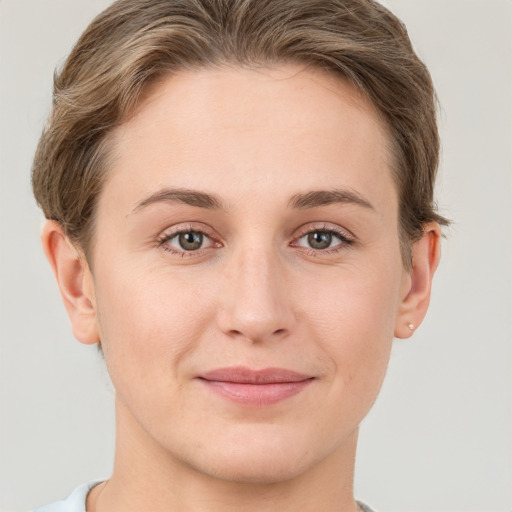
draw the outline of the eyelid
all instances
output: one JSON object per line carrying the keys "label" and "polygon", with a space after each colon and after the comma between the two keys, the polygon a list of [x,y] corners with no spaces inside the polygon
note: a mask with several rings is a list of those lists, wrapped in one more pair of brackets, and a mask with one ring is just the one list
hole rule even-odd
{"label": "eyelid", "polygon": [[[291,244],[292,247],[296,247],[312,255],[327,255],[339,252],[354,244],[356,240],[355,236],[348,230],[332,224],[324,222],[320,222],[318,223],[309,223],[300,227],[298,233],[294,238]],[[332,247],[324,249],[316,249],[309,247],[298,245],[298,241],[305,236],[315,232],[326,232],[331,233],[340,239],[340,243]]]}
{"label": "eyelid", "polygon": [[[205,225],[201,223],[194,225],[194,223],[183,223],[166,229],[159,234],[156,239],[156,245],[166,252],[184,257],[192,257],[200,255],[205,251],[212,248],[218,248],[223,246],[222,242],[219,241],[219,237],[216,237],[213,231]],[[211,243],[208,247],[204,247],[200,249],[188,251],[184,249],[180,249],[169,244],[166,243],[179,234],[191,232],[199,233],[210,239]]]}
{"label": "eyelid", "polygon": [[[170,227],[162,231],[156,238],[156,245],[163,250],[172,254],[183,257],[197,257],[212,248],[222,248],[224,244],[214,230],[202,223],[187,222]],[[356,237],[348,230],[337,225],[324,222],[306,223],[299,227],[289,246],[294,247],[315,255],[321,254],[326,255],[339,252],[340,250],[346,249],[356,241]],[[181,233],[186,233],[193,232],[200,233],[210,239],[211,244],[206,247],[189,251],[172,246],[166,242],[168,241]],[[340,243],[332,247],[324,249],[317,249],[305,247],[298,244],[298,240],[311,233],[320,231],[331,233],[340,239]]]}
{"label": "eyelid", "polygon": [[345,228],[332,224],[325,222],[315,222],[313,223],[308,223],[303,225],[298,228],[295,238],[300,238],[305,235],[316,231],[320,231],[331,232],[338,235],[342,238],[348,240],[346,241],[355,242],[356,238],[352,232]]}

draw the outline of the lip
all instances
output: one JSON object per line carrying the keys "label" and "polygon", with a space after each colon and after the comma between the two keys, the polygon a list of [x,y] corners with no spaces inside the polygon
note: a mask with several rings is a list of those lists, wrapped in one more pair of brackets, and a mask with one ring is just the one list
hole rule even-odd
{"label": "lip", "polygon": [[313,382],[314,377],[282,368],[270,368],[255,370],[244,367],[229,367],[216,369],[200,375],[198,379],[211,391],[231,401],[248,406],[262,407],[274,404],[296,395]]}

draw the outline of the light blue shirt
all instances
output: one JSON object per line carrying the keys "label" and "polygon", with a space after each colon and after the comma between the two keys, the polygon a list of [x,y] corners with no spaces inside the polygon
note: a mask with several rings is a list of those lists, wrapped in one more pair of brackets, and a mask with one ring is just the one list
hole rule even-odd
{"label": "light blue shirt", "polygon": [[38,508],[32,512],[86,512],[86,499],[89,492],[94,486],[100,483],[100,481],[96,481],[84,484],[83,484],[76,488],[67,499],[58,501]]}
{"label": "light blue shirt", "polygon": [[[84,484],[76,488],[68,498],[36,509],[32,512],[86,512],[86,499],[89,492],[94,486],[100,483],[100,481],[96,481],[90,483]],[[359,501],[357,503],[363,512],[376,512],[367,505]]]}

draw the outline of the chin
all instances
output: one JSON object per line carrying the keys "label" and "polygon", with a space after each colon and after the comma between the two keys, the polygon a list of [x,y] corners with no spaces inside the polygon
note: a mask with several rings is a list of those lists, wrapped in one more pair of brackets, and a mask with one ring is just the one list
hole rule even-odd
{"label": "chin", "polygon": [[244,484],[261,485],[266,485],[275,484],[291,480],[303,473],[308,469],[309,465],[300,462],[294,457],[289,458],[272,456],[261,456],[261,454],[250,453],[240,454],[233,456],[228,456],[209,461],[208,459],[204,459],[198,464],[194,466],[195,470],[221,481]]}
{"label": "chin", "polygon": [[318,443],[318,439],[310,440],[305,432],[287,432],[272,425],[267,426],[263,431],[260,424],[259,428],[248,426],[242,427],[245,432],[231,432],[231,436],[217,437],[215,445],[202,444],[200,449],[186,457],[189,466],[201,473],[223,481],[237,483],[266,485],[288,481],[304,473],[328,455],[332,448]]}

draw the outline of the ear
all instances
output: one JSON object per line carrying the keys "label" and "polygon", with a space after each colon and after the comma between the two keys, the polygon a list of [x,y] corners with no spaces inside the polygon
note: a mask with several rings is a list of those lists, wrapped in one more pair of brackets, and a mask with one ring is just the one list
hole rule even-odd
{"label": "ear", "polygon": [[404,339],[410,337],[423,320],[429,306],[433,276],[440,260],[440,246],[441,230],[439,224],[433,222],[425,225],[421,239],[414,243],[412,249],[412,268],[404,271],[404,276],[402,288],[402,298],[399,306],[395,323],[395,337]]}
{"label": "ear", "polygon": [[71,322],[73,334],[79,341],[85,344],[93,344],[99,342],[99,336],[96,319],[96,312],[94,294],[94,286],[91,272],[83,254],[69,239],[65,234],[61,226],[55,221],[47,220],[42,229],[41,238],[44,251],[56,278],[64,304]]}

